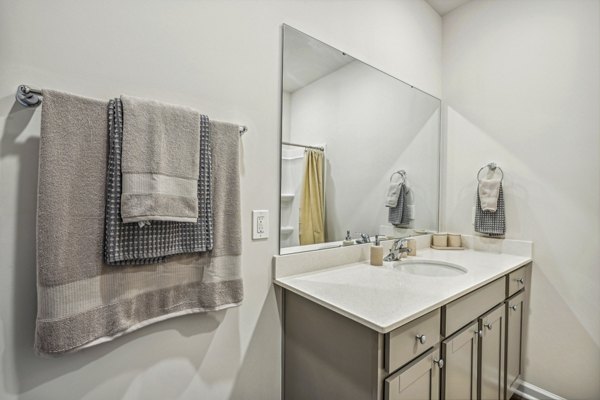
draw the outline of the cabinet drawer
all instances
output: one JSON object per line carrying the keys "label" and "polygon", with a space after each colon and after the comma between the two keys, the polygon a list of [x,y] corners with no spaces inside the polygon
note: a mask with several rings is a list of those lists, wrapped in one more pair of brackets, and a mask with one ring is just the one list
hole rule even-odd
{"label": "cabinet drawer", "polygon": [[514,271],[508,275],[507,296],[508,298],[516,293],[521,289],[525,287],[526,283],[526,271],[527,267],[523,267],[515,271]]}
{"label": "cabinet drawer", "polygon": [[384,400],[409,400],[420,399],[439,400],[439,384],[440,380],[439,375],[439,349],[435,348],[428,351],[420,357],[389,377],[384,380]]}
{"label": "cabinet drawer", "polygon": [[444,306],[445,318],[445,322],[442,327],[442,335],[447,336],[474,320],[487,311],[504,300],[506,287],[504,276],[483,287],[461,297]]}
{"label": "cabinet drawer", "polygon": [[390,373],[408,362],[426,350],[432,347],[439,342],[440,336],[440,309],[437,309],[404,325],[385,335],[385,345],[386,349],[385,366],[387,372]]}

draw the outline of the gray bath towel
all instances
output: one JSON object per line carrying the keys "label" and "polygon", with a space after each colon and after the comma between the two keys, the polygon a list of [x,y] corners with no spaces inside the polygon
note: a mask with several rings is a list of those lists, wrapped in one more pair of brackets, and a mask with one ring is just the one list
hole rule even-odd
{"label": "gray bath towel", "polygon": [[199,170],[200,128],[200,113],[191,109],[128,96],[121,96],[123,107],[124,119],[122,157],[122,176],[121,215],[124,222],[164,221],[195,222],[198,216],[197,184]]}
{"label": "gray bath towel", "polygon": [[59,355],[102,343],[155,322],[186,314],[221,309],[239,305],[243,297],[241,274],[240,190],[239,185],[239,134],[237,125],[210,122],[213,175],[212,179],[215,229],[213,251],[204,253],[172,256],[165,263],[143,266],[126,266],[117,268],[103,264],[104,213],[107,152],[107,103],[52,91],[44,90],[39,168],[37,244],[37,281],[38,312],[36,322],[35,349],[38,354]]}
{"label": "gray bath towel", "polygon": [[121,157],[123,118],[120,98],[109,101],[108,112],[108,127],[109,145],[107,175],[106,211],[104,249],[105,263],[112,265],[135,265],[162,262],[169,255],[207,251],[213,248],[213,230],[211,188],[210,179],[212,170],[210,145],[209,122],[207,116],[201,115],[200,139],[200,165],[199,180],[197,184],[199,216],[196,223],[191,223],[168,221],[157,221],[142,227],[135,223],[123,223],[120,212],[121,180]]}
{"label": "gray bath towel", "polygon": [[495,212],[491,211],[485,211],[482,209],[479,191],[477,191],[474,228],[476,232],[486,234],[491,237],[504,237],[506,229],[505,212],[505,208],[502,183],[499,184],[499,192],[497,202],[497,207]]}

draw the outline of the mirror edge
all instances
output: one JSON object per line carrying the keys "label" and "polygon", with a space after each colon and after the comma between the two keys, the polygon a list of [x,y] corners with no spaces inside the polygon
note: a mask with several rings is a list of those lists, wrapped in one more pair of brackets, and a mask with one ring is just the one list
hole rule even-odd
{"label": "mirror edge", "polygon": [[314,249],[308,249],[286,254],[282,254],[281,239],[281,200],[282,178],[282,153],[283,131],[283,95],[284,61],[285,31],[286,28],[293,30],[309,37],[325,45],[336,49],[363,63],[368,66],[421,92],[439,101],[440,108],[438,144],[439,153],[438,162],[438,190],[437,223],[437,231],[439,232],[441,228],[443,183],[442,174],[443,162],[446,158],[442,154],[442,149],[446,144],[443,138],[443,132],[442,127],[443,123],[442,106],[442,99],[435,96],[421,89],[354,56],[347,52],[324,42],[284,22],[281,26],[280,62],[279,97],[279,165],[279,171],[278,198],[277,203],[279,207],[278,214],[277,234],[278,244],[278,254],[279,256],[323,250],[340,247],[339,246]]}

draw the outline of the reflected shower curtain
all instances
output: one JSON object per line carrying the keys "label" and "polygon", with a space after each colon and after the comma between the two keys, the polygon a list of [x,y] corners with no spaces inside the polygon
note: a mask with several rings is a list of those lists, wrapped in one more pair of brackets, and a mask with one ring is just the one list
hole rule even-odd
{"label": "reflected shower curtain", "polygon": [[299,236],[300,245],[323,243],[325,240],[324,217],[324,196],[323,169],[324,155],[322,151],[308,149],[305,154],[306,161],[305,163],[304,184],[301,197],[300,213]]}

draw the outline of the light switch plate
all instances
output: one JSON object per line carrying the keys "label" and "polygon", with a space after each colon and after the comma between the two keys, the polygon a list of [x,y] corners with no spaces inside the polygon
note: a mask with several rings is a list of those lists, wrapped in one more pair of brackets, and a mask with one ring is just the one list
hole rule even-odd
{"label": "light switch plate", "polygon": [[252,214],[253,216],[253,221],[252,225],[253,229],[252,238],[255,239],[263,239],[268,238],[269,234],[269,210],[253,210]]}

